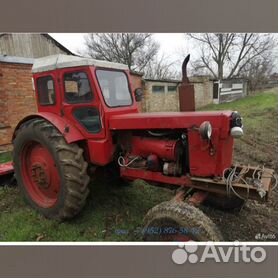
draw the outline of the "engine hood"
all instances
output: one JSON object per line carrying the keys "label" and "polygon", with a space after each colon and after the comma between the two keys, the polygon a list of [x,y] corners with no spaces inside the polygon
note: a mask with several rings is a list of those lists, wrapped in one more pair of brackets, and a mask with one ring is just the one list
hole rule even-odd
{"label": "engine hood", "polygon": [[216,111],[212,112],[170,112],[148,113],[134,113],[119,115],[113,115],[109,120],[109,128],[112,130],[117,130],[158,129],[166,129],[189,128],[195,126],[199,126],[202,122],[206,121],[210,121],[214,128],[220,128],[229,129],[232,111]]}

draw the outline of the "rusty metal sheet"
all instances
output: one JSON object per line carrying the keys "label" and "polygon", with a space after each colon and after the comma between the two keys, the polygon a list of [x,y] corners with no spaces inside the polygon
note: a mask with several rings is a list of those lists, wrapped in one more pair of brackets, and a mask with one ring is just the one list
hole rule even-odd
{"label": "rusty metal sheet", "polygon": [[195,111],[195,97],[194,86],[195,85],[191,84],[182,83],[179,87],[179,97],[180,111]]}

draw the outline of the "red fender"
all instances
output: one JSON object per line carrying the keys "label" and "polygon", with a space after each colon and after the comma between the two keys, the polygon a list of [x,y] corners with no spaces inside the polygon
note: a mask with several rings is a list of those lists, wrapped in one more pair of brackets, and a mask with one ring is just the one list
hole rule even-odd
{"label": "red fender", "polygon": [[85,138],[81,133],[71,122],[66,119],[56,115],[56,114],[51,113],[47,112],[41,112],[43,113],[38,113],[30,115],[29,115],[21,120],[17,125],[14,131],[13,135],[13,139],[14,141],[16,131],[22,123],[35,118],[42,118],[46,120],[56,127],[63,135],[67,143],[72,143],[77,141],[84,140]]}

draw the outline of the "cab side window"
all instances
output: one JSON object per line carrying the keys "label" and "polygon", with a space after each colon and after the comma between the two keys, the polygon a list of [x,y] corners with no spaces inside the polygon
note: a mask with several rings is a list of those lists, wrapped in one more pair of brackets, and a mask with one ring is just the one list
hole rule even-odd
{"label": "cab side window", "polygon": [[46,77],[41,77],[37,79],[37,87],[39,104],[44,106],[49,105],[54,105],[56,101],[55,95],[54,82],[51,76],[44,76]]}
{"label": "cab side window", "polygon": [[72,103],[70,104],[79,103],[85,103],[90,102],[93,98],[93,94],[87,74],[84,72],[72,72],[70,73],[66,73],[64,76],[64,81],[65,99],[67,103]]}
{"label": "cab side window", "polygon": [[101,131],[101,122],[99,113],[97,109],[93,107],[82,107],[74,110],[73,114],[80,124],[83,125],[86,130],[90,133],[97,133]]}

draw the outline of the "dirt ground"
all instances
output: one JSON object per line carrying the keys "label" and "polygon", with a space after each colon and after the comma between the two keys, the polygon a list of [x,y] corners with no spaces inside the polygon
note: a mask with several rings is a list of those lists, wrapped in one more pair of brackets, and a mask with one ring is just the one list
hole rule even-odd
{"label": "dirt ground", "polygon": [[225,240],[228,241],[278,241],[278,193],[276,189],[272,195],[271,200],[269,200],[269,203],[263,204],[259,203],[256,201],[248,201],[240,211],[228,212],[224,212],[220,210],[216,210],[208,207],[204,207],[203,209],[207,215],[211,217],[218,227],[222,233]]}

